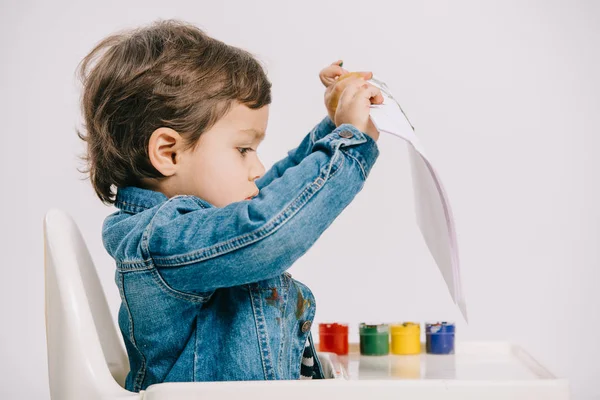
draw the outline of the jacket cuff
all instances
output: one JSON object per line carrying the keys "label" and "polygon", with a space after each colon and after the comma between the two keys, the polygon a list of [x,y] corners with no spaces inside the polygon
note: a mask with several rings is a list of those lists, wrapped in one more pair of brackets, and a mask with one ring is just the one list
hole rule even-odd
{"label": "jacket cuff", "polygon": [[375,162],[379,155],[379,150],[376,141],[366,134],[357,129],[354,125],[348,124],[343,124],[333,130],[331,137],[332,145],[340,142],[340,148],[357,161],[363,174],[363,179],[367,178]]}
{"label": "jacket cuff", "polygon": [[325,137],[329,134],[336,129],[335,123],[327,116],[321,120],[313,130],[311,133],[311,139],[313,144]]}

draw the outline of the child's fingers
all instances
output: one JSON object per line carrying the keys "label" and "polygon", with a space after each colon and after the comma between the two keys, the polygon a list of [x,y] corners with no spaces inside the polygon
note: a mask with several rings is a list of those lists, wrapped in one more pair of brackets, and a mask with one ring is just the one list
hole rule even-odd
{"label": "child's fingers", "polygon": [[363,85],[367,84],[365,78],[357,74],[345,79],[341,83],[339,80],[336,84],[344,89],[349,86],[355,86],[355,87],[360,89]]}
{"label": "child's fingers", "polygon": [[[342,67],[343,67],[343,60],[338,60],[334,62],[331,65]],[[346,69],[342,68],[342,70],[344,74],[348,73],[348,71]]]}
{"label": "child's fingers", "polygon": [[334,91],[341,94],[345,90],[347,86],[352,85],[359,86],[365,83],[365,79],[357,74],[355,73],[351,73],[348,75],[344,75],[337,80],[334,87]]}
{"label": "child's fingers", "polygon": [[338,64],[334,63],[324,68],[320,73],[319,77],[323,85],[327,87],[334,83],[338,77],[343,75],[348,72]]}
{"label": "child's fingers", "polygon": [[358,72],[349,72],[343,75],[338,78],[338,81],[344,80],[351,77],[361,77],[366,80],[368,80],[372,78],[373,74],[371,71],[360,71]]}
{"label": "child's fingers", "polygon": [[340,76],[344,75],[349,73],[349,71],[345,70],[347,69],[341,68],[342,70],[342,74],[341,74],[335,77],[337,78],[334,79],[339,79]]}
{"label": "child's fingers", "polygon": [[335,77],[335,79],[338,79],[341,75],[349,73],[350,72],[343,68],[342,69],[343,64],[343,60],[338,60],[334,62],[330,65],[336,65],[340,67],[342,72],[343,73]]}
{"label": "child's fingers", "polygon": [[340,103],[345,102],[343,103],[350,101],[360,90],[362,86],[366,82],[361,78],[354,78],[346,81],[337,85],[343,86],[339,101]]}
{"label": "child's fingers", "polygon": [[[382,94],[380,89],[376,88],[378,91],[377,95],[373,96],[371,99],[371,103],[374,104],[381,104],[385,101],[384,100],[383,94]],[[373,86],[372,84],[371,86]]]}
{"label": "child's fingers", "polygon": [[370,102],[376,104],[381,104],[383,101],[383,97],[381,93],[380,89],[368,83],[364,83],[366,84],[361,85],[359,89],[355,95],[365,98],[369,99]]}

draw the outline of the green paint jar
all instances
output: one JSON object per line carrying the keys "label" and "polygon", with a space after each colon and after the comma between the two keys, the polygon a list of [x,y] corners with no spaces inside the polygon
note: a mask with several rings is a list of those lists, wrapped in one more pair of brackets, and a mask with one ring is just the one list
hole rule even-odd
{"label": "green paint jar", "polygon": [[389,326],[386,324],[370,324],[362,323],[359,325],[360,345],[360,355],[375,356],[389,355]]}

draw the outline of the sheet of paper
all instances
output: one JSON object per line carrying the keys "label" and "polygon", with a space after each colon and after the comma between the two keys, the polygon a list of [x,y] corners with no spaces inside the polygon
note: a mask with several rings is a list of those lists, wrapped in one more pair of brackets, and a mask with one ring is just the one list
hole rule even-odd
{"label": "sheet of paper", "polygon": [[449,291],[454,301],[458,306],[464,318],[468,321],[466,306],[461,284],[458,250],[454,220],[447,195],[439,175],[426,155],[413,127],[400,106],[385,83],[374,76],[369,82],[381,90],[384,97],[384,103],[380,105],[371,105],[370,116],[373,123],[378,130],[398,137],[407,142],[414,190],[416,218],[418,225],[426,243],[447,285]]}

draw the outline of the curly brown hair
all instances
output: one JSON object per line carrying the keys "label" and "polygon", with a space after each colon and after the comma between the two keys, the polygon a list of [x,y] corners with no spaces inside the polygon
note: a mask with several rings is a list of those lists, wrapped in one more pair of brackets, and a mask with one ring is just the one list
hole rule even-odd
{"label": "curly brown hair", "polygon": [[190,148],[197,142],[201,134],[209,129],[228,112],[233,102],[237,101],[255,110],[271,103],[271,84],[264,69],[254,56],[247,51],[226,44],[209,36],[197,27],[180,21],[169,20],[156,22],[146,27],[114,34],[101,41],[79,64],[79,75],[83,84],[82,105],[85,133],[78,131],[79,137],[87,143],[87,150],[84,156],[87,166],[82,172],[88,173],[95,192],[105,204],[114,204],[117,188],[141,184],[142,178],[162,178],[162,174],[153,167],[148,157],[148,143],[151,135],[158,127],[169,127],[182,135]]}

